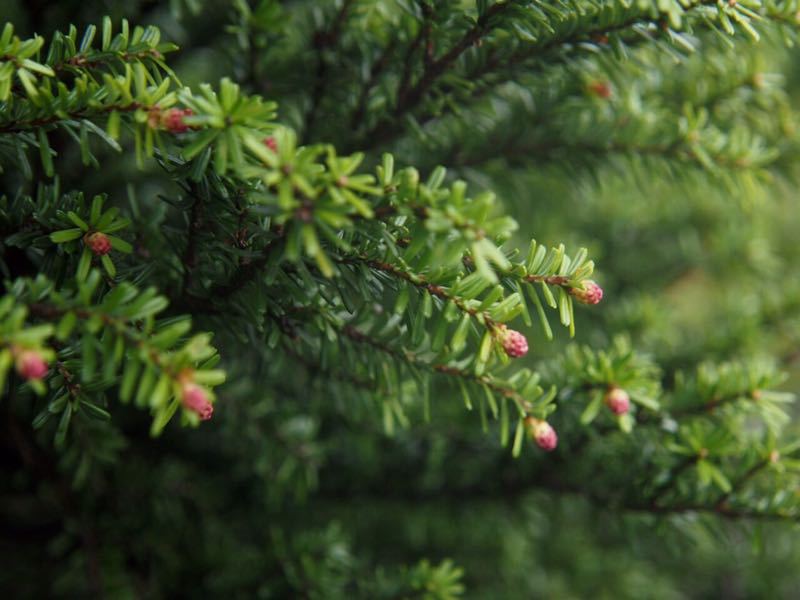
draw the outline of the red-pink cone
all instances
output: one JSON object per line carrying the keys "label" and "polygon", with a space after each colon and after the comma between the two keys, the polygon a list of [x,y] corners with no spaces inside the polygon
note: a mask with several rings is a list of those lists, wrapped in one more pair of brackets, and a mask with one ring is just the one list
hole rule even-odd
{"label": "red-pink cone", "polygon": [[586,280],[582,282],[581,287],[574,287],[569,290],[569,293],[578,301],[584,304],[597,304],[603,299],[603,290],[597,283],[592,280]]}
{"label": "red-pink cone", "polygon": [[47,363],[38,351],[32,350],[23,350],[16,355],[16,369],[20,376],[27,380],[38,380],[43,378],[47,373],[49,369]]}
{"label": "red-pink cone", "polygon": [[630,406],[630,399],[628,393],[623,389],[615,386],[608,390],[605,396],[604,401],[606,405],[614,414],[619,415],[628,413]]}
{"label": "red-pink cone", "polygon": [[273,136],[269,136],[264,139],[263,142],[266,146],[274,152],[277,152],[278,150],[277,142]]}
{"label": "red-pink cone", "polygon": [[192,110],[188,108],[184,109],[172,108],[161,115],[161,124],[166,130],[172,133],[183,133],[189,130],[189,126],[183,120],[185,116],[190,116],[194,114]]}
{"label": "red-pink cone", "polygon": [[548,452],[553,450],[557,447],[558,439],[557,433],[550,424],[543,420],[528,416],[524,421],[527,431],[530,436],[539,447]]}
{"label": "red-pink cone", "polygon": [[509,357],[515,358],[523,356],[527,353],[529,349],[527,339],[522,333],[508,328],[502,324],[499,336],[504,350]]}
{"label": "red-pink cone", "polygon": [[86,236],[84,240],[87,246],[96,256],[100,256],[108,254],[112,248],[111,242],[108,237],[108,236],[101,232],[95,232]]}
{"label": "red-pink cone", "polygon": [[595,81],[589,84],[588,89],[591,94],[595,96],[603,99],[607,99],[611,98],[613,92],[610,84],[606,81]]}
{"label": "red-pink cone", "polygon": [[201,420],[209,420],[213,413],[213,407],[208,398],[204,389],[196,384],[190,382],[184,384],[182,390],[182,403],[187,409],[193,411],[199,416]]}

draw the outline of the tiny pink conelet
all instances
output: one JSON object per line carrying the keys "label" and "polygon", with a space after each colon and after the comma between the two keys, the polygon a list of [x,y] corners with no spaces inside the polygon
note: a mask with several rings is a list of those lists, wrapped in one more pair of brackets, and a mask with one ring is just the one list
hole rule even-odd
{"label": "tiny pink conelet", "polygon": [[520,332],[502,326],[502,331],[500,335],[500,339],[504,350],[509,357],[515,358],[523,356],[527,353],[529,348],[526,337]]}
{"label": "tiny pink conelet", "polygon": [[597,304],[603,299],[603,290],[597,283],[592,280],[586,280],[582,282],[581,287],[575,287],[570,289],[569,293],[579,302],[592,305]]}
{"label": "tiny pink conelet", "polygon": [[182,389],[182,403],[187,409],[193,411],[199,416],[201,420],[209,420],[213,413],[213,407],[208,399],[205,391],[199,385],[192,383],[185,383]]}
{"label": "tiny pink conelet", "polygon": [[111,242],[108,237],[108,236],[101,232],[95,232],[86,236],[84,240],[87,246],[96,256],[100,256],[108,254],[112,248]]}
{"label": "tiny pink conelet", "polygon": [[172,133],[184,133],[189,130],[189,126],[184,121],[184,116],[190,116],[194,114],[192,110],[188,108],[184,109],[177,108],[173,108],[161,114],[161,124],[166,130]]}
{"label": "tiny pink conelet", "polygon": [[47,363],[39,353],[33,350],[23,350],[17,355],[16,362],[16,367],[17,371],[21,377],[27,380],[40,380],[46,375],[49,369]]}
{"label": "tiny pink conelet", "polygon": [[628,413],[630,408],[630,399],[628,394],[624,389],[617,387],[612,387],[606,394],[604,400],[607,407],[616,415],[620,415]]}
{"label": "tiny pink conelet", "polygon": [[277,152],[278,150],[277,142],[273,136],[269,136],[264,139],[263,142],[266,146],[274,152]]}
{"label": "tiny pink conelet", "polygon": [[558,441],[558,437],[555,430],[550,424],[543,420],[528,416],[525,419],[525,426],[530,436],[539,447],[548,452],[552,451],[557,447]]}

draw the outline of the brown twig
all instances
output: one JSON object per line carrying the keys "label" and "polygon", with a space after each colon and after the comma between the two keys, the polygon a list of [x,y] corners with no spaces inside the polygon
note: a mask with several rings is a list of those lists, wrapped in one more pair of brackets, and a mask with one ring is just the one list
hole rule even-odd
{"label": "brown twig", "polygon": [[305,116],[304,122],[305,124],[302,137],[302,141],[308,141],[313,131],[319,108],[325,92],[330,65],[325,56],[326,51],[335,47],[339,40],[345,19],[354,0],[343,0],[342,5],[329,28],[316,31],[313,36],[312,44],[316,54],[316,65],[313,88],[311,95],[311,102]]}

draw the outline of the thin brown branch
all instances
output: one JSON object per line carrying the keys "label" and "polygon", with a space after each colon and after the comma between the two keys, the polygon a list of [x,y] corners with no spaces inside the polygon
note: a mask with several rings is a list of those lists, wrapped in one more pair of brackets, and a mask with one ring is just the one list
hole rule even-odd
{"label": "thin brown branch", "polygon": [[759,394],[758,389],[753,391],[737,393],[726,396],[715,397],[705,403],[691,406],[680,407],[669,411],[671,417],[679,417],[696,415],[705,413],[710,414],[719,408],[741,399],[749,398],[755,402]]}
{"label": "thin brown branch", "polygon": [[257,277],[262,271],[269,260],[272,251],[275,247],[283,238],[283,234],[280,230],[274,239],[271,240],[260,250],[256,256],[238,269],[227,283],[217,285],[211,288],[208,295],[215,300],[225,300],[243,288]]}
{"label": "thin brown branch", "polygon": [[148,110],[149,108],[137,102],[133,102],[128,104],[107,106],[93,111],[89,108],[85,108],[80,110],[64,114],[56,114],[26,121],[11,121],[5,124],[0,124],[0,134],[13,133],[18,133],[68,120],[88,119],[113,112],[131,112],[140,109]]}
{"label": "thin brown branch", "polygon": [[[416,502],[443,502],[463,503],[488,499],[511,501],[537,491],[581,497],[597,509],[612,511],[616,514],[622,513],[645,514],[659,516],[699,513],[707,514],[731,520],[791,521],[800,522],[800,512],[766,512],[748,508],[720,507],[695,503],[684,503],[660,506],[653,506],[648,503],[641,504],[621,502],[617,499],[603,496],[586,487],[563,481],[551,468],[544,471],[538,470],[528,477],[517,476],[504,480],[495,477],[479,478],[476,483],[468,485],[443,486],[435,489],[421,489],[407,485],[386,487],[385,482],[370,483],[355,490],[350,486],[345,489],[334,488],[321,491],[325,498],[351,501],[368,498],[373,501],[412,500]],[[553,463],[548,456],[548,464]],[[499,465],[494,474],[500,470]]]}
{"label": "thin brown branch", "polygon": [[[460,40],[443,55],[437,59],[427,61],[422,75],[418,82],[406,91],[400,88],[398,102],[393,115],[397,119],[420,102],[424,95],[447,69],[469,48],[475,45],[489,30],[489,21],[501,14],[511,6],[512,2],[497,2],[488,9],[477,21],[474,26],[467,31]],[[424,22],[420,32],[421,40],[426,34],[426,24]]]}
{"label": "thin brown branch", "polygon": [[313,88],[311,94],[311,101],[304,120],[305,124],[302,139],[308,141],[313,132],[319,109],[325,93],[330,65],[325,55],[327,51],[335,48],[338,43],[345,20],[354,0],[343,0],[342,4],[329,28],[316,31],[313,36],[312,44],[316,54],[316,65]]}
{"label": "thin brown branch", "polygon": [[723,509],[728,508],[728,501],[730,497],[740,491],[746,483],[770,464],[773,460],[772,456],[771,456],[759,461],[749,469],[731,485],[731,489],[723,494],[714,505],[719,509]]}
{"label": "thin brown branch", "polygon": [[360,389],[375,393],[379,391],[374,381],[367,380],[345,371],[340,368],[334,370],[326,368],[303,355],[296,349],[296,345],[288,342],[284,341],[282,347],[285,353],[297,362],[303,365],[309,373],[314,377],[321,377],[327,380],[339,381],[357,389]]}
{"label": "thin brown branch", "polygon": [[423,52],[423,73],[415,84],[411,85],[411,74],[415,65],[414,56],[430,34],[430,30],[428,20],[430,16],[428,5],[423,5],[423,19],[418,32],[408,49],[404,61],[404,67],[397,93],[398,100],[391,115],[378,121],[362,138],[362,147],[372,148],[395,136],[401,129],[401,117],[414,109],[421,101],[432,86],[438,81],[441,76],[467,49],[478,44],[489,30],[489,22],[511,6],[511,2],[500,2],[494,4],[478,19],[474,26],[467,30],[460,40],[439,58],[433,58],[432,47],[427,45]]}
{"label": "thin brown branch", "polygon": [[360,92],[353,115],[351,119],[351,128],[356,129],[360,126],[366,113],[366,109],[370,93],[374,87],[378,79],[387,65],[397,43],[396,39],[392,38],[371,66],[369,75]]}
{"label": "thin brown branch", "polygon": [[647,502],[654,509],[660,509],[659,502],[675,485],[679,476],[688,469],[696,464],[698,460],[698,456],[689,456],[680,462],[677,466],[670,470],[669,474],[663,482],[653,490],[649,496]]}
{"label": "thin brown branch", "polygon": [[76,54],[66,61],[61,62],[51,66],[51,69],[57,74],[62,71],[73,70],[97,69],[107,65],[114,60],[126,63],[144,60],[148,58],[153,59],[160,59],[164,56],[157,50],[153,48],[137,52],[118,52],[109,57],[89,59],[85,54]]}
{"label": "thin brown branch", "polygon": [[196,264],[197,237],[202,226],[202,207],[203,203],[196,184],[190,181],[189,187],[193,201],[190,211],[186,246],[182,258],[182,266],[184,270],[182,282],[181,292],[183,296],[187,296],[192,285],[192,277]]}
{"label": "thin brown branch", "polygon": [[347,257],[339,260],[340,263],[348,264],[353,263],[363,263],[371,268],[388,274],[411,284],[425,291],[432,296],[438,297],[446,302],[451,302],[461,311],[473,317],[480,318],[487,328],[491,329],[497,325],[487,312],[469,306],[464,299],[450,293],[445,287],[428,281],[425,277],[406,271],[395,265],[382,261],[365,257]]}
{"label": "thin brown branch", "polygon": [[499,384],[487,375],[480,375],[454,367],[446,365],[428,363],[418,358],[415,354],[404,349],[399,350],[369,336],[351,325],[346,325],[338,329],[344,336],[358,343],[365,344],[388,355],[392,356],[414,366],[421,367],[433,372],[462,379],[478,385],[485,386],[504,397],[508,398],[515,402],[519,408],[528,411],[531,407],[530,401],[526,399],[514,389]]}

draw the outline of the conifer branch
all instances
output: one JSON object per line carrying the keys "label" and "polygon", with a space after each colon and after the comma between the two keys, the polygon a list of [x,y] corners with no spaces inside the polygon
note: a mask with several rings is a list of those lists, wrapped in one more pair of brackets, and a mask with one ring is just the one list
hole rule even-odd
{"label": "conifer branch", "polygon": [[[488,8],[486,12],[479,17],[474,26],[465,33],[460,40],[441,56],[429,62],[425,62],[422,76],[411,88],[405,89],[401,86],[398,96],[398,101],[393,114],[393,118],[397,119],[417,105],[422,99],[424,95],[436,82],[441,75],[469,48],[473,46],[485,35],[492,30],[489,26],[491,20],[498,17],[512,6],[512,2],[500,1]],[[420,29],[420,41],[425,37],[426,25],[424,21]]]}
{"label": "conifer branch", "polygon": [[731,497],[741,491],[744,485],[754,477],[778,459],[778,455],[771,455],[764,459],[760,460],[749,469],[732,484],[730,490],[722,494],[715,504],[715,508],[724,510],[729,509],[728,502]]}
{"label": "conifer branch", "polygon": [[[569,142],[563,144],[548,142],[535,145],[525,145],[506,150],[504,154],[508,157],[509,164],[517,166],[527,164],[531,161],[544,161],[555,162],[561,160],[566,155],[604,157],[613,155],[634,156],[644,156],[697,164],[703,168],[707,164],[700,160],[696,151],[679,141],[666,145],[649,145],[620,142],[597,143]],[[754,164],[746,157],[732,157],[721,153],[717,154],[704,153],[715,165],[726,169],[739,170],[768,166],[775,157]],[[470,161],[462,164],[480,164]]]}
{"label": "conifer branch", "polygon": [[351,325],[346,325],[339,329],[343,335],[357,343],[367,345],[374,349],[415,366],[421,367],[430,371],[476,384],[487,387],[494,392],[515,402],[518,407],[523,414],[532,408],[531,399],[524,398],[518,391],[511,387],[505,386],[497,382],[489,374],[479,375],[450,365],[430,363],[421,359],[415,353],[404,350],[398,350],[363,333]]}
{"label": "conifer branch", "polygon": [[0,134],[6,134],[21,133],[37,129],[42,127],[88,119],[96,119],[114,112],[123,113],[128,113],[140,110],[149,111],[152,107],[142,105],[138,102],[129,102],[131,103],[115,104],[99,107],[87,107],[62,114],[55,114],[27,120],[11,120],[5,123],[0,123]]}
{"label": "conifer branch", "polygon": [[[146,431],[124,411],[124,433],[115,428],[117,399],[152,414],[150,434],[157,436],[176,414],[189,426],[211,417],[214,388],[225,380],[218,361],[226,361],[236,380],[225,390],[224,421],[156,449],[200,448],[198,466],[177,452],[146,475],[193,508],[165,511],[170,527],[160,527],[158,552],[180,548],[169,532],[191,533],[185,514],[206,518],[222,542],[184,561],[178,555],[149,580],[178,572],[182,582],[206,576],[238,539],[235,527],[215,527],[212,509],[232,501],[246,519],[282,516],[268,543],[251,543],[258,585],[282,595],[401,594],[459,596],[457,568],[422,566],[378,585],[353,575],[353,565],[368,565],[340,544],[342,533],[309,531],[307,508],[358,490],[383,498],[488,498],[487,508],[530,491],[575,494],[613,514],[707,515],[724,519],[800,520],[795,489],[800,468],[780,373],[761,363],[704,364],[687,375],[676,368],[703,354],[769,355],[776,340],[755,337],[797,312],[791,280],[793,212],[766,198],[739,216],[727,197],[687,201],[674,188],[641,209],[624,198],[573,216],[552,200],[517,223],[490,190],[492,180],[511,200],[592,187],[553,168],[508,173],[508,164],[574,164],[618,156],[645,157],[630,166],[690,175],[715,192],[713,173],[739,184],[780,171],[794,142],[790,87],[776,75],[755,76],[761,64],[781,64],[776,49],[741,45],[739,32],[769,31],[773,12],[789,20],[793,6],[682,1],[539,4],[514,0],[474,3],[366,3],[338,0],[320,8],[315,2],[236,4],[232,32],[251,73],[271,73],[269,90],[283,106],[247,93],[232,79],[183,88],[162,58],[172,49],[155,28],[103,27],[22,40],[8,27],[0,31],[0,165],[9,196],[0,197],[0,263],[8,288],[0,299],[0,391],[9,391],[2,408],[51,438],[59,470],[72,475],[86,509],[98,510],[97,490],[122,498],[95,475],[137,486]],[[588,251],[532,241],[526,251],[512,247],[518,230],[528,240],[534,218],[540,236],[586,237],[607,260],[613,307],[588,323],[592,347],[557,346],[555,360],[524,359],[529,343],[553,338],[549,311],[574,335],[578,304],[596,305],[603,297]],[[665,288],[677,260],[668,242],[649,255],[662,238],[680,240],[680,267],[703,269],[699,293],[735,277],[736,296],[713,311],[669,301],[685,289]],[[110,563],[92,532],[83,534],[88,568],[77,595],[126,578],[137,557],[126,549]],[[486,172],[470,171],[471,186],[449,177],[434,151],[454,149],[455,166],[483,161],[486,149],[507,159]],[[117,190],[109,200],[59,189],[79,179],[78,162],[105,169],[91,184]],[[30,460],[30,448],[14,439],[22,458],[11,478],[32,487],[49,477]],[[445,424],[416,432],[408,416],[428,412],[432,391]],[[160,166],[133,177],[124,161],[107,162],[106,146],[125,156],[129,136],[139,166]],[[499,444],[466,434],[457,395]],[[665,37],[697,56],[675,70],[663,54]],[[713,332],[713,343],[658,321],[674,320]],[[518,457],[527,438],[540,449],[511,464],[500,445]],[[44,576],[76,592],[58,564]],[[209,332],[196,332],[184,312],[205,316]],[[135,522],[152,521],[152,502],[142,502]],[[626,182],[608,178],[610,193],[627,193]],[[375,155],[370,148],[394,141],[393,154]],[[706,241],[725,249],[710,265]],[[734,53],[709,33],[714,29],[734,45]],[[331,143],[303,143],[324,131]],[[127,438],[131,460],[115,455]],[[730,256],[745,263],[724,271]],[[632,54],[624,65],[611,52]]]}
{"label": "conifer branch", "polygon": [[[620,501],[601,495],[587,487],[563,481],[547,470],[532,479],[515,478],[509,481],[498,482],[492,478],[469,486],[444,486],[431,490],[423,490],[407,487],[386,489],[385,485],[377,489],[370,487],[355,492],[361,501],[368,499],[404,499],[418,501],[433,501],[440,502],[444,499],[456,503],[470,502],[479,499],[500,499],[507,500],[523,497],[533,492],[542,491],[563,495],[574,495],[582,498],[595,508],[606,511],[662,516],[700,513],[731,520],[794,522],[800,521],[800,512],[772,512],[745,507],[717,506],[713,504],[691,503],[686,502],[657,506]],[[336,496],[339,490],[329,490],[325,496]],[[348,496],[352,501],[352,489]]]}
{"label": "conifer branch", "polygon": [[664,481],[651,492],[647,500],[648,504],[655,510],[661,510],[660,501],[666,494],[670,492],[675,485],[679,476],[691,467],[695,466],[700,457],[698,456],[687,456],[674,467],[670,470]]}
{"label": "conifer branch", "polygon": [[[472,81],[479,81],[488,75],[503,72],[503,76],[492,81],[494,86],[513,79],[517,72],[529,61],[550,66],[556,61],[562,61],[572,57],[571,51],[581,53],[583,42],[596,47],[595,41],[616,33],[640,27],[649,27],[659,30],[665,23],[664,16],[653,17],[648,14],[635,13],[618,22],[599,25],[585,29],[565,27],[559,22],[562,34],[543,31],[541,39],[531,43],[523,43],[510,55],[496,51],[494,47],[488,51],[488,57],[479,68],[466,75]],[[423,100],[427,91],[435,84],[440,71],[436,70],[436,77],[423,77],[415,88],[403,95],[391,117],[380,120],[372,129],[361,138],[361,148],[378,147],[390,141],[403,131],[402,116],[416,108]],[[451,66],[458,57],[486,31],[477,23],[453,48],[435,63],[442,71]],[[696,0],[682,7],[685,14],[717,4],[716,0]],[[513,3],[496,3],[492,8],[500,12]],[[431,116],[422,115],[420,120],[425,121]],[[453,90],[444,89],[444,95]],[[602,13],[603,8],[598,8],[598,13]],[[465,40],[472,40],[465,45]]]}
{"label": "conifer branch", "polygon": [[380,392],[374,382],[360,377],[348,372],[341,368],[334,370],[325,368],[317,362],[311,360],[296,349],[294,345],[286,341],[282,343],[282,350],[293,359],[305,367],[310,377],[342,382],[354,388],[364,390],[373,393]]}
{"label": "conifer branch", "polygon": [[48,66],[52,69],[56,76],[71,73],[83,74],[92,70],[111,70],[115,63],[126,64],[136,64],[147,60],[160,61],[164,58],[162,52],[154,48],[131,52],[126,51],[108,52],[98,52],[93,50],[77,53],[57,63]]}
{"label": "conifer branch", "polygon": [[451,302],[461,311],[473,317],[477,317],[489,330],[497,325],[488,313],[468,305],[462,298],[449,292],[445,287],[427,281],[424,276],[412,273],[388,262],[360,256],[343,258],[338,261],[345,264],[356,263],[362,263],[378,271],[385,273],[410,284],[446,302]]}

